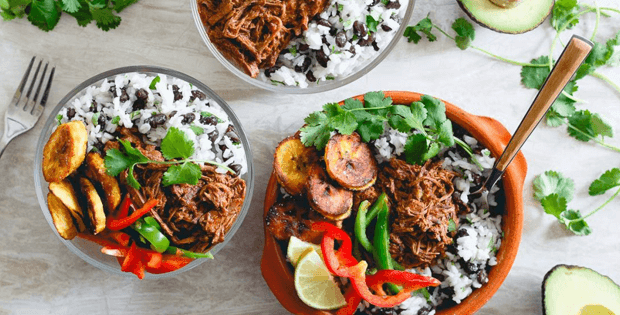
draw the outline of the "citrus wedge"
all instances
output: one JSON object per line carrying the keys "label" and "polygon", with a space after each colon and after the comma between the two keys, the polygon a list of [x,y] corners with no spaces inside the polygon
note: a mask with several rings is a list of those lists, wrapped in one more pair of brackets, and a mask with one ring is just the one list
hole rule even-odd
{"label": "citrus wedge", "polygon": [[347,305],[347,303],[333,277],[328,270],[320,257],[314,248],[310,247],[302,254],[295,270],[294,281],[296,291],[300,299],[307,305],[316,309],[325,310],[337,309]]}
{"label": "citrus wedge", "polygon": [[317,253],[322,257],[321,249],[320,245],[314,244],[307,242],[303,241],[295,236],[290,236],[289,243],[287,249],[287,258],[290,263],[295,267],[296,267],[303,253],[309,248],[314,248]]}

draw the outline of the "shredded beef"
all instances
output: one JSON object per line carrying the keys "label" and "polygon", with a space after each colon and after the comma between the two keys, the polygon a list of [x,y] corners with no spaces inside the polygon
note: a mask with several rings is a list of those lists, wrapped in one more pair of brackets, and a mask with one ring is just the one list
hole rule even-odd
{"label": "shredded beef", "polygon": [[329,2],[328,0],[203,0],[198,0],[199,12],[211,41],[226,58],[230,60],[252,77],[256,77],[261,69],[273,67],[280,53],[288,44],[293,37],[301,35],[303,31],[307,30],[309,21],[320,12],[324,11]]}
{"label": "shredded beef", "polygon": [[395,259],[406,268],[424,267],[434,264],[438,258],[445,256],[446,247],[453,243],[452,232],[447,232],[451,221],[458,225],[458,214],[462,211],[469,211],[460,204],[455,204],[453,194],[454,190],[452,179],[458,174],[441,168],[441,162],[428,162],[422,166],[409,164],[399,159],[392,159],[387,163],[383,164],[376,184],[367,190],[356,194],[357,200],[376,200],[379,191],[385,191],[388,196],[388,202],[392,211],[392,220],[390,238],[390,252]]}

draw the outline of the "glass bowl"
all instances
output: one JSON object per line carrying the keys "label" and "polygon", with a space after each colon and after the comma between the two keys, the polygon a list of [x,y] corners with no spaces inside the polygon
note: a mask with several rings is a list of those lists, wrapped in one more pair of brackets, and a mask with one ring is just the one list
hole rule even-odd
{"label": "glass bowl", "polygon": [[[244,147],[248,170],[242,177],[246,182],[246,190],[245,199],[238,217],[226,235],[225,240],[212,248],[209,252],[215,255],[227,244],[241,225],[248,211],[250,205],[254,183],[252,152],[245,132],[238,118],[228,104],[206,85],[194,78],[180,72],[156,66],[130,66],[107,71],[97,75],[83,82],[69,92],[53,110],[46,121],[36,147],[34,167],[34,180],[37,197],[44,216],[50,226],[61,242],[65,245],[75,254],[85,261],[98,268],[118,275],[136,278],[132,273],[122,272],[118,262],[115,257],[100,253],[101,246],[92,242],[79,238],[67,241],[58,235],[47,205],[46,198],[49,191],[48,184],[43,177],[42,168],[43,149],[53,131],[57,125],[56,117],[60,110],[88,87],[98,83],[104,79],[112,77],[119,74],[135,72],[152,75],[163,74],[169,77],[175,77],[190,83],[202,91],[210,98],[217,102],[226,113],[233,124]],[[145,273],[145,279],[156,279],[175,276],[186,271],[194,268],[205,262],[208,259],[196,259],[186,266],[177,270],[162,274],[155,274]]]}
{"label": "glass bowl", "polygon": [[408,22],[411,18],[416,0],[409,0],[401,25],[388,45],[373,59],[360,66],[358,70],[346,76],[338,77],[333,80],[323,81],[319,84],[311,84],[306,88],[302,88],[295,86],[276,85],[264,81],[259,78],[252,78],[224,57],[210,40],[199,14],[197,0],[191,0],[190,2],[193,18],[199,33],[209,50],[224,67],[246,82],[263,89],[278,93],[295,94],[308,94],[328,91],[334,89],[344,86],[362,77],[373,69],[386,57],[402,38]]}

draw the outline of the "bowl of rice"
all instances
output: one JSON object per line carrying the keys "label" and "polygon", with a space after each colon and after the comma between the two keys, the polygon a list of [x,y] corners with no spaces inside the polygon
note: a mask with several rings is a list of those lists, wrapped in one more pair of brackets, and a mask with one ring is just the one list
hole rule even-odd
{"label": "bowl of rice", "polygon": [[[399,187],[400,174],[413,173],[413,177],[420,176],[420,181],[438,171],[454,175],[450,180],[429,179],[427,185],[442,181],[455,203],[468,208],[466,212],[457,212],[457,222],[449,232],[451,236],[439,255],[429,263],[410,268],[405,267],[405,271],[439,279],[441,284],[424,292],[416,292],[401,304],[389,309],[381,309],[362,300],[354,314],[402,314],[406,315],[425,314],[473,314],[488,302],[506,278],[516,257],[520,242],[523,225],[523,186],[528,166],[521,152],[511,164],[500,182],[483,198],[468,195],[484,182],[496,158],[500,156],[511,136],[504,126],[492,118],[472,115],[444,100],[447,118],[452,122],[455,137],[467,144],[474,151],[468,155],[462,150],[455,147],[444,148],[431,160],[423,166],[409,165],[399,160],[407,139],[407,134],[391,128],[387,123],[383,134],[378,139],[367,142],[379,166],[379,174],[375,184],[387,190],[391,211],[391,229],[398,229],[400,218],[409,216],[418,217],[406,205],[402,209],[398,204],[397,193],[390,192],[391,187]],[[274,232],[274,210],[288,199],[299,200],[289,194],[275,170],[268,185],[264,205],[265,241],[261,269],[268,286],[282,305],[293,314],[335,314],[334,311],[318,310],[307,305],[298,297],[294,283],[294,270],[287,258],[287,241]],[[394,91],[383,93],[396,105],[408,105],[420,101],[423,96],[419,93]],[[404,266],[411,254],[400,256],[396,248],[409,248],[403,241],[403,235],[397,233],[389,234],[391,257]],[[351,217],[335,224],[352,235],[350,218],[355,218],[355,200],[365,200],[372,186],[365,191],[353,191],[354,211]],[[425,252],[425,242],[417,243],[418,252]],[[347,281],[340,278],[339,286],[344,292]],[[442,218],[426,207],[423,213],[433,213],[433,218]],[[318,216],[314,214],[303,222],[307,225]],[[407,223],[417,225],[419,221],[410,218]],[[353,98],[363,102],[365,96],[361,95]],[[404,169],[396,169],[400,164]],[[305,233],[306,228],[298,230]],[[311,244],[317,241],[307,240]]]}
{"label": "bowl of rice", "polygon": [[[69,92],[56,106],[47,120],[37,143],[34,173],[36,191],[41,209],[52,230],[57,231],[58,227],[48,205],[51,191],[41,162],[44,158],[44,148],[56,129],[66,124],[82,122],[87,134],[86,147],[87,161],[64,180],[72,184],[79,198],[81,179],[88,177],[96,187],[102,199],[108,198],[106,188],[84,173],[89,155],[96,153],[107,157],[110,145],[123,138],[151,159],[157,160],[162,140],[170,130],[180,131],[193,147],[190,158],[202,171],[202,178],[198,177],[200,188],[200,196],[197,191],[192,192],[188,184],[177,184],[166,187],[158,182],[149,188],[146,176],[162,181],[161,174],[148,169],[152,164],[137,166],[133,174],[142,183],[142,187],[132,190],[126,179],[119,179],[120,193],[127,199],[133,199],[135,209],[143,205],[136,203],[134,196],[143,196],[151,199],[149,189],[159,190],[161,211],[169,211],[171,202],[183,202],[170,196],[173,189],[181,196],[186,196],[188,201],[185,207],[194,208],[190,211],[174,203],[176,213],[151,211],[159,223],[154,223],[178,250],[177,255],[181,253],[180,249],[215,255],[227,244],[241,225],[249,209],[254,183],[254,178],[251,148],[240,121],[228,104],[206,85],[194,78],[180,72],[156,66],[131,66],[106,71],[83,82]],[[131,276],[131,273],[121,271],[119,264],[123,258],[102,253],[102,244],[88,238],[80,237],[70,240],[58,233],[61,241],[75,254],[97,268],[122,276]],[[217,178],[229,177],[239,185],[234,205],[228,206],[231,213],[219,215],[215,200],[208,206],[200,200],[190,205],[189,201],[209,192],[208,181],[219,183]],[[203,264],[207,259],[196,259],[174,270],[146,273],[145,278],[150,279],[174,276]],[[80,198],[87,230],[78,227],[79,236],[90,233],[97,235],[93,230],[95,223],[87,223],[86,201]],[[212,161],[225,167],[209,165],[199,161]],[[105,211],[109,220],[113,211],[106,205]],[[212,177],[206,176],[206,168],[212,173]],[[224,191],[229,188],[219,186],[219,190]],[[149,244],[142,238],[145,247]]]}
{"label": "bowl of rice", "polygon": [[[197,29],[212,54],[230,71],[243,80],[258,87],[275,92],[297,94],[317,93],[341,87],[358,79],[370,71],[384,59],[400,40],[413,12],[415,0],[340,0],[294,1],[290,0],[267,3],[263,1],[235,1],[227,2],[208,0],[191,0],[191,7]],[[287,14],[287,9],[292,6],[296,12]],[[300,17],[303,11],[307,16]]]}

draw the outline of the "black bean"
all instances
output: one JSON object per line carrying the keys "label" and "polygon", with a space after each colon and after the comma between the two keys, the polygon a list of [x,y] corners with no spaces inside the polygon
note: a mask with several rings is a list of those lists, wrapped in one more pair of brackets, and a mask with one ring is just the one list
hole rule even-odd
{"label": "black bean", "polygon": [[171,111],[169,115],[167,116],[171,117],[175,116],[178,112],[176,111]]}
{"label": "black bean", "polygon": [[379,49],[378,45],[376,41],[374,41],[373,40],[372,45],[375,51],[379,51]]}
{"label": "black bean", "polygon": [[386,4],[386,8],[389,9],[399,9],[401,7],[401,3],[400,5],[399,0],[391,0]]}
{"label": "black bean", "polygon": [[355,46],[353,45],[352,44],[349,50],[350,53],[354,55],[356,54]]}
{"label": "black bean", "polygon": [[235,131],[235,129],[233,125],[231,124],[229,124],[226,130],[227,133],[233,131]]}
{"label": "black bean", "polygon": [[121,90],[121,94],[120,99],[119,97],[120,102],[125,102],[129,100],[129,96],[126,91],[126,88],[122,88]]}
{"label": "black bean", "polygon": [[388,32],[392,30],[392,28],[385,24],[381,24],[381,27],[384,31]]}
{"label": "black bean", "polygon": [[331,24],[328,20],[320,18],[317,22],[318,25],[320,25],[331,28],[332,25]]}
{"label": "black bean", "polygon": [[103,153],[105,149],[105,145],[101,142],[100,141],[96,142],[93,146],[100,152]]}
{"label": "black bean", "polygon": [[433,308],[429,305],[427,305],[418,310],[417,315],[426,315],[430,314],[431,311],[433,311]]}
{"label": "black bean", "polygon": [[146,101],[148,98],[148,91],[144,89],[139,89],[139,90],[135,92],[135,96],[139,99]]}
{"label": "black bean", "polygon": [[228,147],[224,144],[222,144],[218,146],[221,152],[224,153]]}
{"label": "black bean", "polygon": [[303,71],[302,72],[302,67],[298,65],[294,66],[294,68],[295,72],[302,73]]}
{"label": "black bean", "polygon": [[182,119],[181,123],[185,125],[193,122],[195,118],[195,114],[191,113],[186,113],[188,114],[183,115],[183,119]]}
{"label": "black bean", "polygon": [[329,46],[329,42],[327,40],[325,35],[323,35],[322,38],[322,43],[328,46]]}
{"label": "black bean", "polygon": [[215,142],[216,141],[218,136],[219,136],[219,132],[216,130],[212,131],[212,132],[208,134],[209,138],[211,141],[211,142]]}
{"label": "black bean", "polygon": [[165,123],[167,119],[167,116],[164,114],[157,114],[155,115],[150,117],[145,120],[151,127],[151,128],[155,128]]}
{"label": "black bean", "polygon": [[310,50],[309,49],[309,45],[307,44],[302,44],[304,43],[300,44],[299,45],[297,49],[298,51],[302,52]]}
{"label": "black bean", "polygon": [[346,45],[347,41],[348,40],[345,32],[343,31],[341,31],[337,33],[335,39],[336,45],[339,47],[343,47]]}
{"label": "black bean", "polygon": [[373,0],[369,6],[370,7],[377,5],[380,1],[381,0]]}
{"label": "black bean", "polygon": [[205,100],[206,98],[206,94],[202,92],[197,90],[193,90],[192,92],[192,96],[190,97],[190,101],[192,101],[197,98],[200,100]]}
{"label": "black bean", "polygon": [[318,49],[320,50],[316,51],[316,57],[317,61],[322,67],[326,68],[328,64],[329,58],[330,57],[326,55],[322,49]]}
{"label": "black bean", "polygon": [[374,40],[374,37],[372,33],[369,33],[365,38],[361,36],[357,44],[361,46],[368,46],[372,44]]}
{"label": "black bean", "polygon": [[365,24],[359,21],[355,21],[353,25],[353,28],[354,34],[361,38],[365,37],[367,34],[367,29]]}
{"label": "black bean", "polygon": [[311,58],[306,56],[301,66],[301,72],[307,72],[310,67],[312,63],[312,62]]}
{"label": "black bean", "polygon": [[76,113],[75,109],[71,108],[68,109],[66,114],[68,119],[72,119],[75,115]]}
{"label": "black bean", "polygon": [[174,97],[174,101],[176,101],[182,99],[183,97],[182,92],[181,94],[180,89],[177,85],[173,85],[172,88]]}
{"label": "black bean", "polygon": [[458,230],[456,235],[455,238],[461,238],[459,237],[469,236],[469,234],[466,229],[462,228]]}
{"label": "black bean", "polygon": [[478,282],[481,284],[487,283],[488,281],[488,275],[485,269],[481,269],[478,273],[477,278]]}
{"label": "black bean", "polygon": [[225,134],[225,135],[229,137],[231,141],[231,142],[235,143],[239,143],[241,142],[237,135],[234,131],[230,131]]}
{"label": "black bean", "polygon": [[109,89],[109,91],[113,96],[114,98],[117,97],[117,92],[115,84],[112,84]]}
{"label": "black bean", "polygon": [[281,66],[275,66],[270,68],[269,68],[264,71],[264,72],[267,77],[271,77],[271,73],[272,74],[281,68],[279,67]]}
{"label": "black bean", "polygon": [[311,70],[306,73],[306,77],[309,82],[316,82],[317,79],[316,78],[313,74],[313,73]]}
{"label": "black bean", "polygon": [[331,30],[330,28],[329,34],[333,37],[335,36],[338,31],[337,29],[333,28]]}
{"label": "black bean", "polygon": [[213,116],[201,116],[199,122],[205,125],[216,125],[217,123],[217,118],[216,118]]}
{"label": "black bean", "polygon": [[474,274],[478,272],[480,268],[478,268],[480,267],[476,264],[468,261],[466,262],[462,260],[461,259],[460,264],[462,269],[469,274]]}
{"label": "black bean", "polygon": [[94,113],[98,112],[97,105],[98,105],[96,101],[94,100],[92,100],[91,105],[89,108],[90,113],[91,112],[95,112]]}
{"label": "black bean", "polygon": [[229,167],[238,175],[241,172],[242,168],[242,166],[238,164],[233,164]]}

